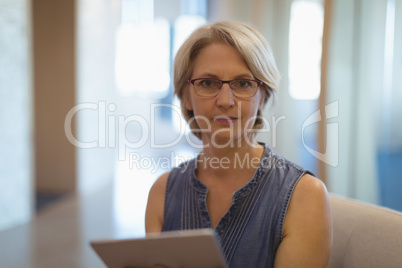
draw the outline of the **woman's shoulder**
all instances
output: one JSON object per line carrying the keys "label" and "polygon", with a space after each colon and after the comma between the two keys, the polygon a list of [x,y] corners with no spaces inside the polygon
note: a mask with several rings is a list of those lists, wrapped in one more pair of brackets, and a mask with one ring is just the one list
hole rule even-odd
{"label": "woman's shoulder", "polygon": [[300,208],[304,208],[311,205],[316,206],[322,206],[324,209],[329,203],[327,190],[325,184],[321,180],[310,174],[306,173],[299,180],[293,192],[291,202],[293,202],[293,205]]}
{"label": "woman's shoulder", "polygon": [[175,189],[181,189],[180,185],[185,178],[188,177],[188,173],[193,169],[194,160],[189,160],[182,163],[168,172],[166,172],[159,176],[153,184],[149,192],[146,213],[146,232],[160,232],[162,228],[163,223],[165,203],[166,199],[166,195],[170,193]]}
{"label": "woman's shoulder", "polygon": [[288,214],[289,218],[295,220],[292,222],[291,220],[287,222],[297,226],[301,222],[300,220],[308,216],[310,220],[314,219],[311,226],[314,226],[313,222],[316,220],[316,224],[325,219],[330,218],[330,206],[328,194],[327,189],[324,183],[319,179],[310,174],[304,174],[299,180],[292,194],[287,214]]}
{"label": "woman's shoulder", "polygon": [[176,181],[176,179],[182,177],[186,177],[186,173],[191,171],[193,167],[193,165],[194,159],[183,162],[176,167],[175,167],[170,171],[164,173],[158,177],[151,188],[150,192],[150,196],[154,194],[163,195],[164,196],[167,188],[169,184],[169,182],[173,180]]}
{"label": "woman's shoulder", "polygon": [[275,176],[278,180],[283,181],[283,180],[287,181],[293,185],[292,188],[293,188],[295,184],[299,182],[302,177],[308,174],[313,177],[314,175],[310,170],[306,169],[292,161],[276,153],[268,147],[266,147],[265,152],[262,159],[261,158],[261,163],[262,169],[269,172],[268,174]]}
{"label": "woman's shoulder", "polygon": [[311,174],[305,173],[300,179],[296,187],[295,192],[296,190],[301,193],[299,194],[302,195],[308,194],[319,195],[326,195],[327,193],[326,187],[324,183],[322,181]]}
{"label": "woman's shoulder", "polygon": [[158,177],[152,186],[150,192],[156,192],[154,191],[160,192],[158,191],[162,190],[164,191],[166,188],[167,181],[169,177],[170,173],[171,172],[166,172],[164,173]]}
{"label": "woman's shoulder", "polygon": [[293,192],[286,215],[283,231],[283,239],[276,258],[276,264],[287,263],[299,263],[301,267],[323,267],[328,262],[332,241],[332,230],[330,205],[326,187],[322,181],[309,174],[305,174],[299,180]]}
{"label": "woman's shoulder", "polygon": [[270,164],[278,168],[289,168],[301,171],[306,171],[306,169],[305,169],[299,165],[283,156],[277,153],[267,146],[262,160],[269,164]]}
{"label": "woman's shoulder", "polygon": [[147,205],[145,218],[145,222],[146,232],[149,233],[156,232],[160,232],[162,227],[163,222],[164,204],[165,194],[167,182],[169,176],[169,172],[166,172],[156,179],[149,192]]}

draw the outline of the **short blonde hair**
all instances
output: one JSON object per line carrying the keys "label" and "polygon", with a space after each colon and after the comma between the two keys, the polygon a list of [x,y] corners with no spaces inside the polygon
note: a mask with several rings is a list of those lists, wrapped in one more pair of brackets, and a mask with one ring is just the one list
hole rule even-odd
{"label": "short blonde hair", "polygon": [[[260,32],[251,26],[244,23],[229,21],[225,22],[219,22],[201,27],[196,30],[187,38],[178,51],[175,57],[174,64],[174,93],[179,98],[181,105],[181,110],[185,119],[189,124],[195,136],[201,139],[201,133],[197,131],[199,127],[195,120],[193,111],[186,109],[187,93],[189,86],[188,79],[190,79],[193,72],[195,59],[202,49],[214,43],[221,43],[235,48],[243,58],[256,80],[263,81],[263,85],[259,88],[263,90],[264,102],[264,107],[269,98],[275,97],[275,93],[278,88],[280,77],[272,51],[270,47]],[[258,129],[263,128],[262,111],[259,109],[253,128]]]}

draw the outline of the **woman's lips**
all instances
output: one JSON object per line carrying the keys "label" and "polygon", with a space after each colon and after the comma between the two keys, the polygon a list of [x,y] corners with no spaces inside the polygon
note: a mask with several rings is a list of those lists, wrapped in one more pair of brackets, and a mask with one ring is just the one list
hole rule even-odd
{"label": "woman's lips", "polygon": [[233,125],[238,119],[237,117],[225,116],[218,116],[220,117],[215,117],[213,120],[218,123],[222,125],[228,125],[226,126]]}

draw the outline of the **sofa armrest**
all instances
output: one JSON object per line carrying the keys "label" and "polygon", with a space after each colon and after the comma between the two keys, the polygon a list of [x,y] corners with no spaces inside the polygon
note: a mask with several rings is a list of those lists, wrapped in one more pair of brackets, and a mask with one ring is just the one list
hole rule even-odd
{"label": "sofa armrest", "polygon": [[332,268],[339,267],[402,267],[402,213],[389,209],[330,194],[330,199],[332,212],[333,230],[333,246],[328,267]]}

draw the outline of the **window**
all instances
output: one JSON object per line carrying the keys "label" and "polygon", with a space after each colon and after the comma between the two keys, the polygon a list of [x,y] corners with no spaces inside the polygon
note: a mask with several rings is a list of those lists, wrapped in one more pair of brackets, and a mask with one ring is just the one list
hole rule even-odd
{"label": "window", "polygon": [[291,6],[289,40],[289,94],[295,99],[313,100],[318,98],[320,93],[320,68],[322,45],[323,19],[323,7],[321,2],[313,1],[294,0]]}
{"label": "window", "polygon": [[168,21],[163,18],[158,18],[154,19],[153,8],[153,1],[142,1],[124,0],[122,3],[122,22],[118,29],[116,37],[116,48],[115,75],[118,92],[123,96],[137,96],[145,98],[160,99],[164,97],[169,93],[170,81],[170,26]]}

